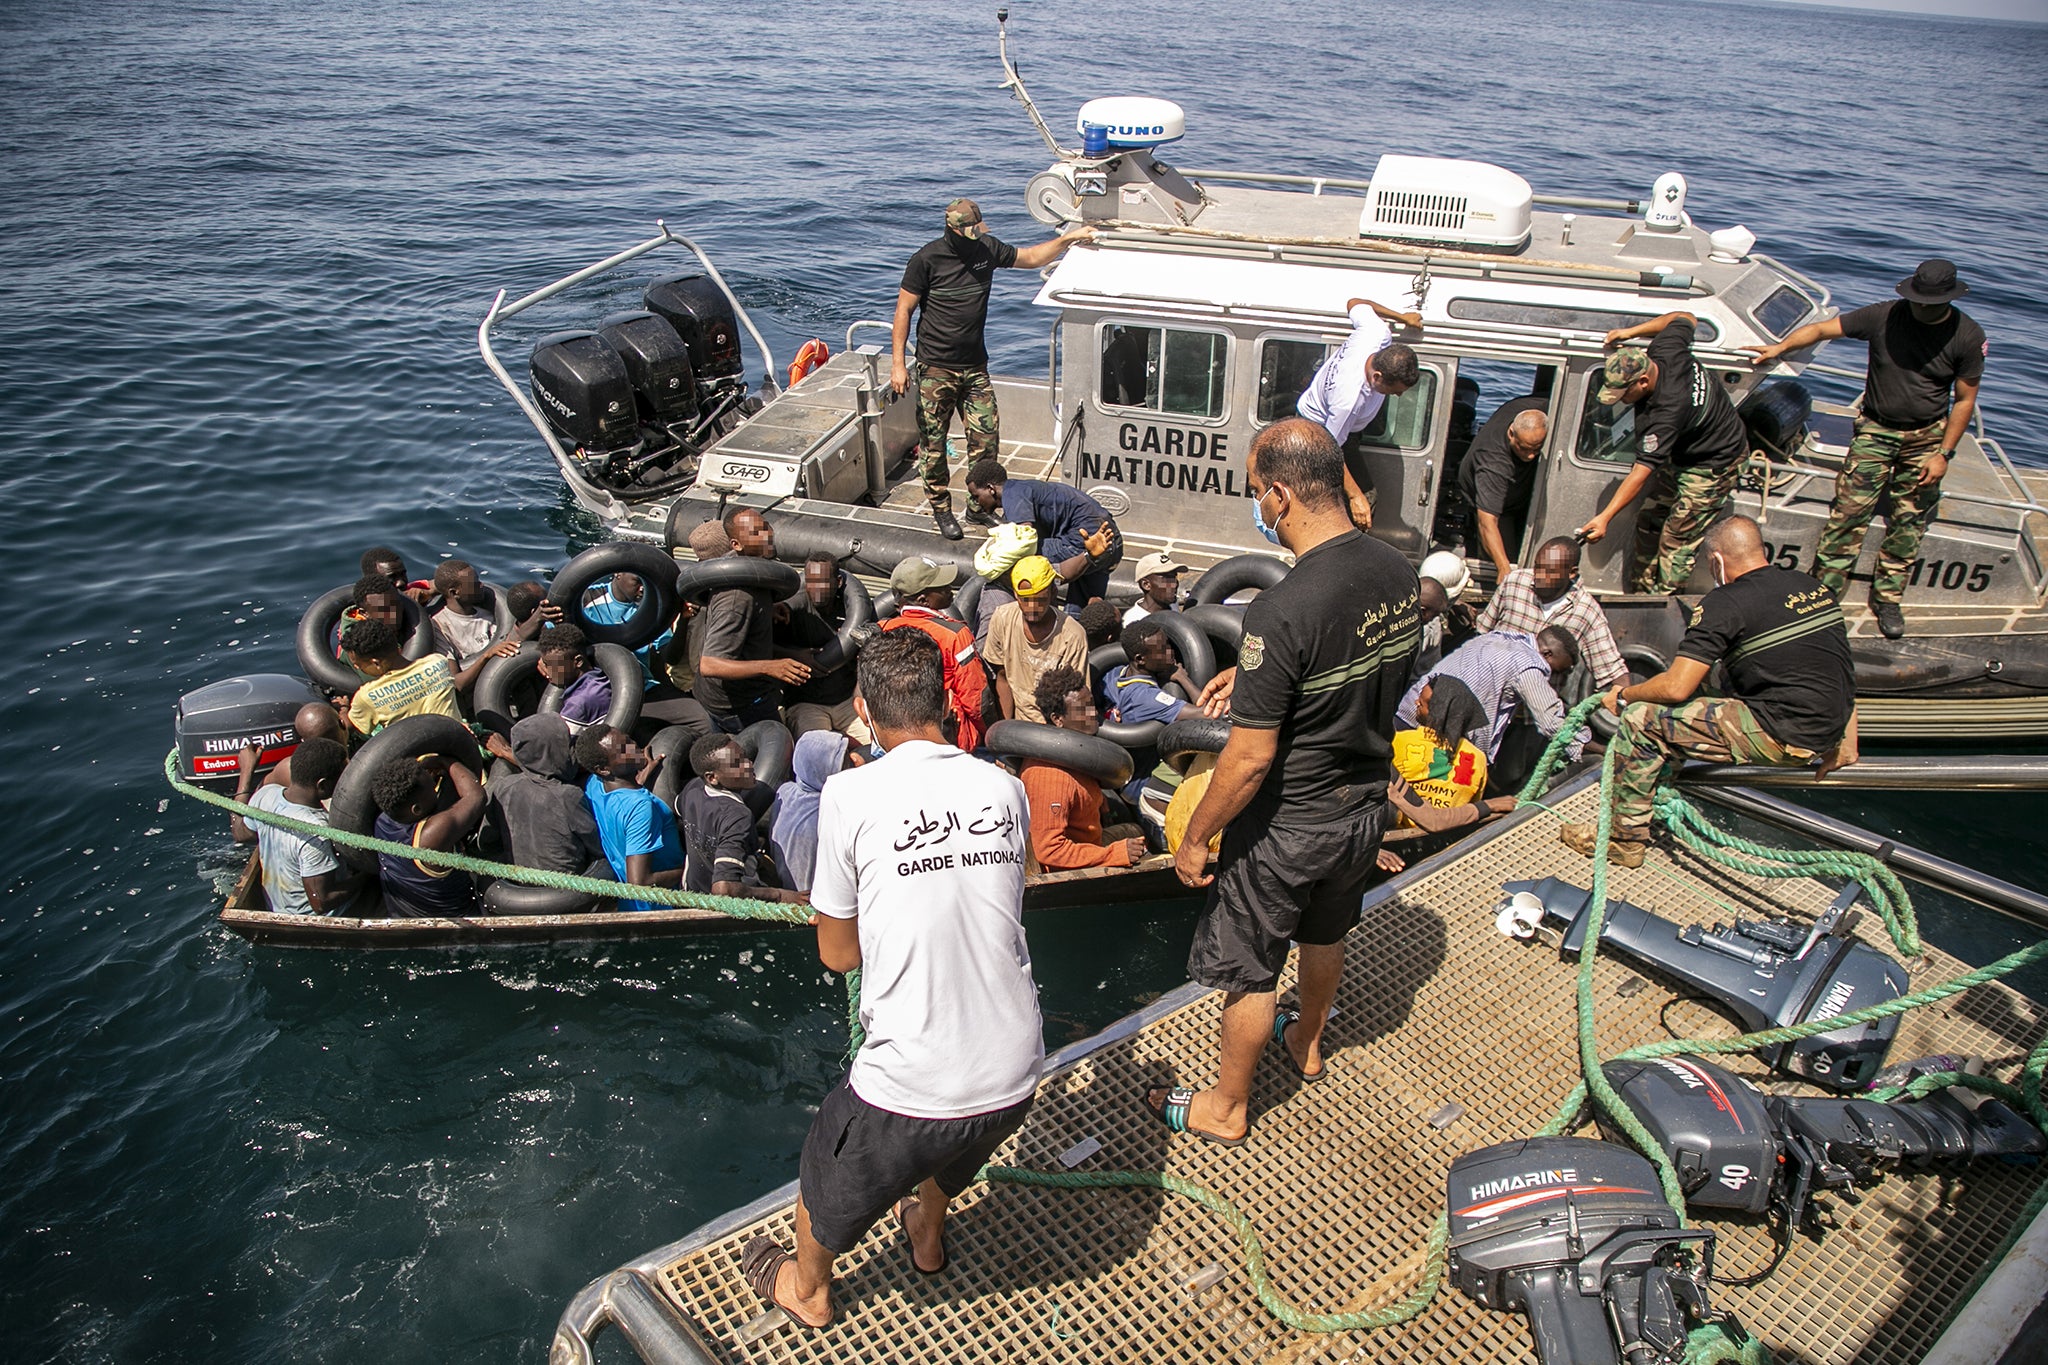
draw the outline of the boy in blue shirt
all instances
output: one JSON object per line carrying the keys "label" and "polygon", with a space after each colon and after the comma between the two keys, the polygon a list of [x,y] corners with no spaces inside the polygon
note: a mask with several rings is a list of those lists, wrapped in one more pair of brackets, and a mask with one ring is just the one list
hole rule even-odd
{"label": "boy in blue shirt", "polygon": [[[677,888],[681,883],[684,859],[675,818],[667,805],[646,788],[663,760],[645,753],[626,732],[602,724],[589,727],[576,737],[575,759],[590,775],[584,790],[595,816],[604,853],[617,879],[638,886]],[[621,909],[646,911],[659,908],[647,901],[621,901]]]}
{"label": "boy in blue shirt", "polygon": [[1189,679],[1165,630],[1154,621],[1141,619],[1124,628],[1120,641],[1129,663],[1104,671],[1103,686],[1113,719],[1127,725],[1153,720],[1172,722],[1190,703],[1164,690],[1176,683],[1188,697],[1198,696],[1200,690]]}

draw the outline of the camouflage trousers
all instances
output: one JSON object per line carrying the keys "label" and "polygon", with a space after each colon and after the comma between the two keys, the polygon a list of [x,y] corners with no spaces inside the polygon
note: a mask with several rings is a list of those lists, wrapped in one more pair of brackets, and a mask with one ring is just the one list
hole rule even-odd
{"label": "camouflage trousers", "polygon": [[951,507],[946,437],[954,414],[958,411],[965,436],[965,459],[968,466],[983,458],[999,458],[999,435],[997,405],[987,369],[951,370],[919,365],[918,370],[918,422],[921,477],[929,503],[935,509]]}
{"label": "camouflage trousers", "polygon": [[1739,471],[1739,461],[1722,468],[1658,466],[1652,476],[1636,519],[1630,592],[1668,594],[1682,591],[1690,579],[1698,549],[1709,527],[1725,514]]}
{"label": "camouflage trousers", "polygon": [[1873,602],[1900,603],[1908,573],[1940,500],[1939,480],[1921,486],[1920,479],[1930,457],[1939,452],[1947,419],[1910,431],[1895,430],[1860,416],[1837,483],[1831,515],[1816,548],[1813,574],[1840,599],[1860,554],[1867,528],[1882,504],[1886,504],[1887,530],[1879,547],[1870,596]]}
{"label": "camouflage trousers", "polygon": [[1760,724],[1746,703],[1734,698],[1698,698],[1673,706],[1639,702],[1623,706],[1618,731],[1611,743],[1617,754],[1612,795],[1614,841],[1644,841],[1650,836],[1655,792],[1688,758],[1713,762],[1798,766],[1811,761],[1813,752],[1780,744]]}

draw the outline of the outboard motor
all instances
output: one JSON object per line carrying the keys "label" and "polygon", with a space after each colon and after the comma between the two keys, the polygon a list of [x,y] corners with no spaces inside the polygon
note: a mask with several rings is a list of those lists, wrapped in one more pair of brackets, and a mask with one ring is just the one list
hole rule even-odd
{"label": "outboard motor", "polygon": [[629,312],[604,318],[597,334],[623,361],[636,398],[640,423],[656,427],[689,421],[698,411],[697,391],[689,351],[674,326],[665,319],[648,312]]}
{"label": "outboard motor", "polygon": [[1709,1299],[1714,1232],[1684,1227],[1662,1195],[1656,1171],[1645,1158],[1618,1144],[1571,1137],[1539,1137],[1497,1145],[1461,1156],[1449,1169],[1448,1279],[1485,1307],[1526,1314],[1539,1359],[1547,1365],[1649,1365],[1682,1360],[1693,1325],[1719,1319]]}
{"label": "outboard motor", "polygon": [[231,678],[205,686],[181,696],[174,711],[174,732],[181,774],[187,781],[232,783],[237,779],[240,750],[252,742],[260,749],[258,772],[266,772],[294,752],[300,740],[293,723],[298,710],[308,703],[326,704],[325,697],[300,676],[266,673]]}
{"label": "outboard motor", "polygon": [[[1623,901],[1609,900],[1600,941],[1686,984],[1729,1009],[1748,1032],[1842,1014],[1897,998],[1908,986],[1907,972],[1896,960],[1847,934],[1846,916],[1862,887],[1851,882],[1824,915],[1810,927],[1787,921],[1738,920],[1731,926],[1679,926]],[[1837,1090],[1860,1090],[1881,1067],[1900,1021],[1894,1017],[1796,1040],[1764,1051],[1768,1064],[1817,1084]],[[1533,898],[1531,909],[1567,923],[1560,950],[1566,960],[1577,961],[1592,893],[1571,883],[1548,877],[1539,882],[1507,882],[1510,915]]]}
{"label": "outboard motor", "polygon": [[612,347],[592,331],[570,331],[545,336],[537,343],[531,359],[530,377],[534,397],[556,435],[598,465],[607,465],[620,456],[630,458],[640,443],[636,398],[626,364]]}
{"label": "outboard motor", "polygon": [[668,321],[687,347],[699,383],[742,376],[743,368],[737,317],[721,290],[703,274],[686,274],[653,281],[644,292],[644,307]]}
{"label": "outboard motor", "polygon": [[1868,1099],[1767,1096],[1750,1082],[1697,1058],[1678,1057],[1649,1061],[1616,1061],[1603,1067],[1607,1077],[1672,1161],[1689,1206],[1777,1214],[1790,1229],[1808,1221],[1814,1192],[1869,1183],[1883,1164],[1916,1170],[1986,1157],[2033,1158],[2048,1150],[2048,1139],[2021,1115],[1996,1099],[1955,1086],[1920,1099],[1885,1105]]}
{"label": "outboard motor", "polygon": [[1813,400],[1811,392],[1797,380],[1779,379],[1760,384],[1739,406],[1738,414],[1744,424],[1752,448],[1762,448],[1778,459],[1789,459],[1803,438],[1811,419]]}

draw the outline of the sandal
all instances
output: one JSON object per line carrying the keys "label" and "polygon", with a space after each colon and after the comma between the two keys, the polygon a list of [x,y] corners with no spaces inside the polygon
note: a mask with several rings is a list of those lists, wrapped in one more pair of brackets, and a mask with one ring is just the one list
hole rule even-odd
{"label": "sandal", "polygon": [[914,1195],[900,1201],[896,1210],[899,1226],[904,1236],[907,1254],[914,1271],[923,1276],[935,1276],[945,1272],[949,1259],[945,1252],[942,1230],[941,1239],[941,1260],[936,1268],[928,1269],[917,1262],[915,1239],[911,1235],[905,1211],[921,1203]]}
{"label": "sandal", "polygon": [[1317,1083],[1325,1079],[1329,1070],[1328,1063],[1313,1073],[1307,1071],[1296,1061],[1285,1039],[1285,1032],[1289,1025],[1301,1021],[1299,1012],[1282,1010],[1276,1016],[1271,1036],[1271,1042],[1278,1044],[1284,1058],[1300,1079],[1307,1083]]}
{"label": "sandal", "polygon": [[1247,1142],[1248,1134],[1232,1138],[1189,1127],[1188,1122],[1189,1111],[1196,1092],[1185,1087],[1175,1087],[1166,1091],[1163,1106],[1155,1108],[1149,1101],[1149,1091],[1159,1087],[1151,1087],[1141,1094],[1141,1101],[1174,1133],[1192,1135],[1214,1144],[1231,1147],[1241,1147]]}
{"label": "sandal", "polygon": [[791,1321],[808,1330],[818,1331],[831,1324],[815,1325],[808,1322],[776,1298],[776,1286],[781,1267],[794,1261],[793,1256],[775,1241],[764,1236],[754,1238],[745,1245],[741,1260],[741,1268],[747,1283],[770,1310],[780,1308]]}

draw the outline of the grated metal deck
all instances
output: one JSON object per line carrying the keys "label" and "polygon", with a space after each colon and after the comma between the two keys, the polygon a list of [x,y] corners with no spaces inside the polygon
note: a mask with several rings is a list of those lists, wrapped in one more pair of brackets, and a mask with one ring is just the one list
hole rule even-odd
{"label": "grated metal deck", "polygon": [[[1552,948],[1504,940],[1492,926],[1501,881],[1556,875],[1585,884],[1592,865],[1556,843],[1556,819],[1539,814],[1369,909],[1353,937],[1329,1041],[1330,1079],[1306,1087],[1276,1057],[1260,1068],[1251,1143],[1235,1150],[1171,1135],[1140,1106],[1147,1085],[1209,1082],[1215,1062],[1218,997],[1203,994],[1137,1029],[1116,1028],[1084,1059],[1046,1080],[1028,1125],[997,1161],[1057,1170],[1059,1154],[1090,1137],[1103,1145],[1080,1169],[1162,1169],[1213,1187],[1254,1219],[1279,1291],[1310,1311],[1355,1311],[1400,1300],[1419,1275],[1424,1237],[1443,1206],[1445,1168],[1461,1152],[1528,1134],[1547,1120],[1577,1078],[1572,969]],[[1447,1288],[1416,1321],[1376,1334],[1305,1335],[1278,1326],[1251,1296],[1235,1236],[1192,1202],[1152,1191],[1038,1190],[993,1183],[970,1189],[948,1224],[949,1272],[920,1278],[888,1219],[839,1265],[836,1324],[822,1332],[766,1323],[739,1270],[740,1248],[759,1231],[791,1244],[789,1204],[664,1266],[658,1278],[674,1302],[730,1362],[875,1361],[1534,1361],[1525,1320],[1483,1309]],[[2046,1171],[1987,1163],[1946,1175],[1890,1176],[1850,1201],[1829,1197],[1832,1228],[1820,1242],[1801,1237],[1780,1271],[1756,1289],[1715,1291],[1785,1361],[1869,1365],[1916,1360],[1928,1349]],[[1685,854],[1659,850],[1642,870],[1615,870],[1610,891],[1682,923],[1764,913],[1814,916],[1833,894],[1817,881],[1758,883],[1732,877]],[[1892,1056],[1979,1051],[1997,1062],[2022,1056],[2048,1023],[2044,1008],[1996,984],[1906,1016]],[[1666,1036],[1657,1016],[1674,992],[1606,956],[1596,970],[1602,1054]],[[1761,1268],[1772,1246],[1764,1223],[1720,1219],[1719,1269],[1730,1276]],[[1669,1017],[1680,1034],[1734,1032],[1700,1004],[1676,1004]],[[1912,968],[1915,988],[1952,976],[1963,964],[1934,951]],[[1450,1100],[1466,1111],[1441,1130],[1427,1120]],[[1592,818],[1591,790],[1565,803],[1572,818]],[[1749,1058],[1723,1063],[1762,1080],[1770,1073]],[[1866,914],[1862,932],[1882,943],[1882,925]]]}

